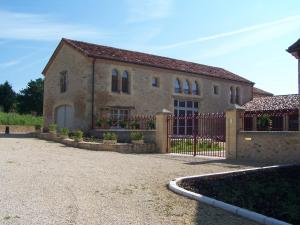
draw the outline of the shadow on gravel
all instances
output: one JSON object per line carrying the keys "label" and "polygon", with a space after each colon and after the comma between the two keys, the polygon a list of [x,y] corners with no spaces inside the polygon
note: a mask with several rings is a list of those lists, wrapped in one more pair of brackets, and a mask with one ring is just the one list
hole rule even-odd
{"label": "shadow on gravel", "polygon": [[32,138],[35,136],[31,133],[22,133],[8,134],[0,133],[0,138]]}

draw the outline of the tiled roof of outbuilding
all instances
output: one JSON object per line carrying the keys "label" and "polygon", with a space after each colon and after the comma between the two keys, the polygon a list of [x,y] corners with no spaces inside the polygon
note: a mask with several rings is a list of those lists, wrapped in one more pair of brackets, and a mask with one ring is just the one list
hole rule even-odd
{"label": "tiled roof of outbuilding", "polygon": [[[224,79],[252,84],[254,83],[240,76],[221,68],[199,64],[186,61],[169,58],[155,55],[132,51],[115,48],[73,40],[63,38],[62,41],[68,44],[78,50],[84,54],[89,57],[105,59],[114,60],[124,62],[137,64],[156,67],[159,68],[167,69],[185,72],[192,73],[214,77]],[[47,70],[47,65],[43,72],[43,73]]]}
{"label": "tiled roof of outbuilding", "polygon": [[267,111],[286,110],[291,110],[298,109],[299,105],[299,99],[300,101],[299,95],[295,94],[290,94],[292,95],[281,95],[266,97],[262,97],[254,98],[243,106],[244,107],[246,111]]}

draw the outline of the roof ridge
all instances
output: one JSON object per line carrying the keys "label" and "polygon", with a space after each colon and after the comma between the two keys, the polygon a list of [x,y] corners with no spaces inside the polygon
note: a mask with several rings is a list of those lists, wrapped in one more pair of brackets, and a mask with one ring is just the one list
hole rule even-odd
{"label": "roof ridge", "polygon": [[64,42],[84,54],[85,56],[90,57],[102,59],[113,60],[122,62],[154,67],[164,69],[183,72],[211,77],[238,82],[247,83],[253,86],[253,82],[245,78],[225,69],[221,67],[217,67],[178,59],[136,51],[124,49],[113,47],[97,44],[81,41],[74,40],[66,38],[62,38],[62,42]]}
{"label": "roof ridge", "polygon": [[165,56],[158,55],[151,53],[147,53],[139,51],[125,49],[123,48],[114,47],[110,46],[97,44],[89,42],[84,41],[80,41],[66,38],[61,38],[64,40],[70,42],[68,43],[77,42],[85,44],[92,45],[94,45],[95,46],[108,48],[118,50],[125,51],[133,53],[137,53],[152,56],[159,57],[167,59],[179,61],[183,62],[190,63],[197,65],[205,66],[213,68],[225,70],[226,71],[231,73],[233,73],[221,67],[213,66],[205,64],[188,61],[180,59],[173,58]]}

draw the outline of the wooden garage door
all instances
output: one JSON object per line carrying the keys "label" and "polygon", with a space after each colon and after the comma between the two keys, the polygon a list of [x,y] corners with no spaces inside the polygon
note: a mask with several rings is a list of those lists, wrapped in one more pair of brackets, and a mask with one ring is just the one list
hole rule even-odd
{"label": "wooden garage door", "polygon": [[55,120],[58,127],[59,128],[65,127],[71,129],[73,128],[73,110],[72,106],[68,105],[62,105],[58,107],[57,106],[55,113]]}

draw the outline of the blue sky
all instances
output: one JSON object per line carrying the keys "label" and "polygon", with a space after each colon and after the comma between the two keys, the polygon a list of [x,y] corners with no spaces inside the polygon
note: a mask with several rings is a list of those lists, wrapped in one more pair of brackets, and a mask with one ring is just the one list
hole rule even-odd
{"label": "blue sky", "polygon": [[297,93],[297,61],[284,50],[300,37],[300,0],[274,0],[191,0],[187,1],[175,0],[129,0],[111,1],[89,0],[81,1],[61,0],[41,1],[33,0],[0,0],[0,83],[8,80],[16,91],[24,88],[29,80],[42,77],[41,72],[61,38],[64,37],[133,50],[146,52],[224,68],[255,82],[256,86],[277,94]]}

